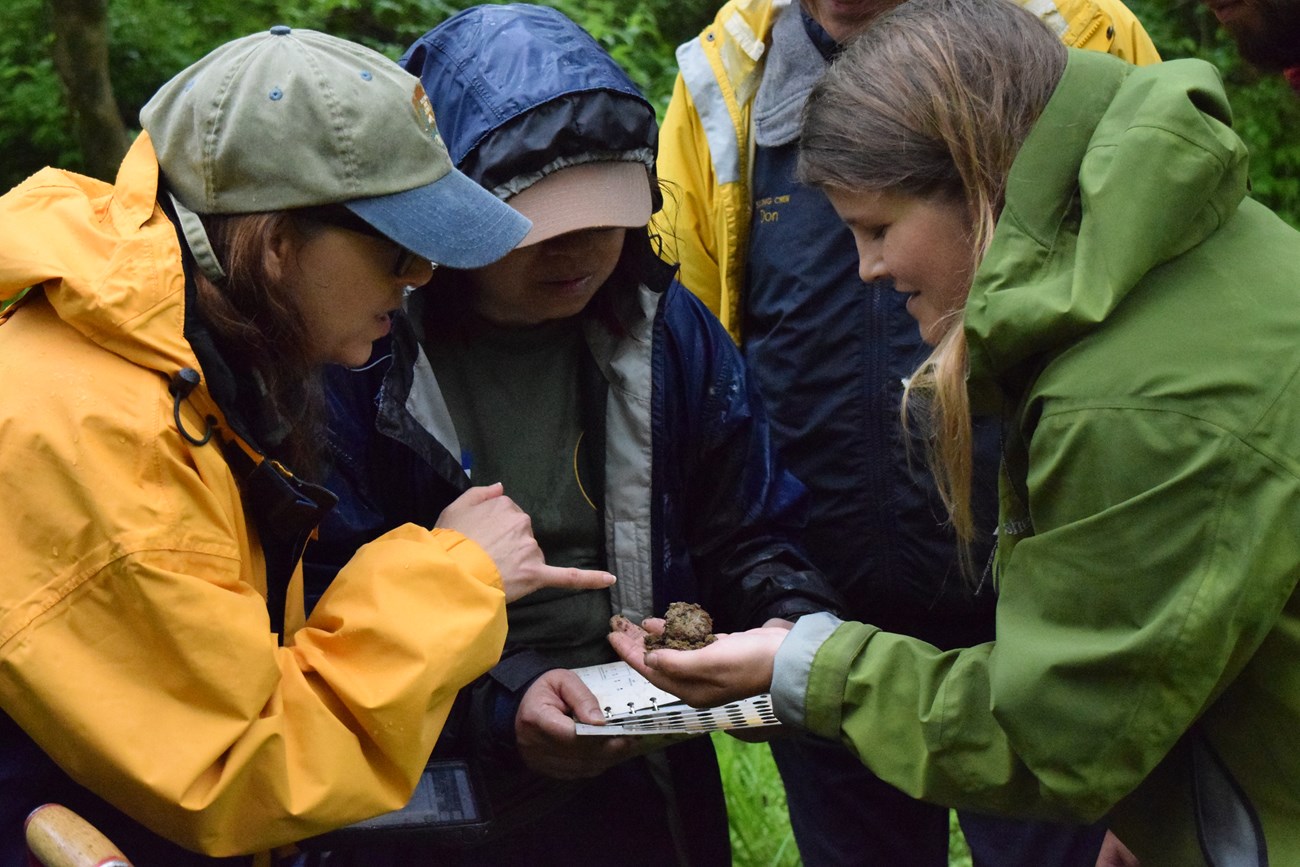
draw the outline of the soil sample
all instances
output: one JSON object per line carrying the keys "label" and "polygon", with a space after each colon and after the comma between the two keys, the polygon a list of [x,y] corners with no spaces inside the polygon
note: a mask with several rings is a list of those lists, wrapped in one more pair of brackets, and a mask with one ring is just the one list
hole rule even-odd
{"label": "soil sample", "polygon": [[699,649],[715,641],[711,616],[700,606],[693,603],[673,602],[669,606],[664,618],[665,628],[662,635],[646,635],[645,646],[647,650],[659,648],[686,650]]}

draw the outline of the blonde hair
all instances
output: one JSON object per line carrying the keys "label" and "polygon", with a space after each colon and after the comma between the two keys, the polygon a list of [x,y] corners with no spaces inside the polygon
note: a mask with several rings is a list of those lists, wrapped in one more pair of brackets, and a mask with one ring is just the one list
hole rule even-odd
{"label": "blonde hair", "polygon": [[[847,47],[811,94],[805,109],[798,176],[803,183],[849,191],[877,191],[965,203],[971,217],[971,260],[977,267],[987,249],[1003,204],[1007,179],[1016,155],[1058,83],[1066,65],[1066,48],[1035,16],[1004,0],[910,0],[880,17]],[[972,431],[965,381],[968,363],[961,309],[948,316],[944,333],[906,387],[900,414],[909,430],[919,415],[926,427],[927,460],[958,537],[962,561],[968,572],[975,529],[971,507]]]}

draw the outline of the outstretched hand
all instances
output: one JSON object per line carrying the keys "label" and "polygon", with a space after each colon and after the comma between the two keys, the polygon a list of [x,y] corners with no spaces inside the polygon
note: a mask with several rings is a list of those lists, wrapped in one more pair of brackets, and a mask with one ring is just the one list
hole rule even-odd
{"label": "outstretched hand", "polygon": [[645,638],[648,633],[660,634],[663,630],[663,620],[655,618],[649,619],[640,627],[623,617],[614,617],[608,640],[621,658],[656,686],[679,697],[694,707],[713,707],[770,691],[775,656],[791,625],[784,621],[770,621],[765,626],[738,633],[720,633],[713,643],[697,650],[645,649]]}
{"label": "outstretched hand", "polygon": [[459,531],[483,548],[495,564],[501,576],[507,602],[512,602],[543,587],[555,587],[567,589],[598,589],[610,586],[615,580],[614,576],[604,571],[549,566],[531,530],[531,519],[517,504],[503,493],[503,485],[497,484],[470,488],[443,510],[436,526]]}

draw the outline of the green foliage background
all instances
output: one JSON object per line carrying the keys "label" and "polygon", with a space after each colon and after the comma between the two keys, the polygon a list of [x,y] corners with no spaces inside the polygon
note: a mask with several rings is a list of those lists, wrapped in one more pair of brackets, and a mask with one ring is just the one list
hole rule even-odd
{"label": "green foliage background", "polygon": [[[223,41],[280,23],[323,30],[360,41],[395,59],[418,35],[460,9],[474,4],[469,0],[248,0],[237,4],[200,3],[193,0],[109,0],[112,76],[120,111],[128,126],[136,128],[139,109],[157,87],[189,63]],[[1128,0],[1166,58],[1199,57],[1214,63],[1223,73],[1236,114],[1237,129],[1251,148],[1254,195],[1299,227],[1300,223],[1300,101],[1277,75],[1261,74],[1239,60],[1234,47],[1198,0]],[[50,15],[44,0],[7,0],[6,26],[0,29],[0,190],[6,189],[46,164],[81,170],[83,165],[52,64]],[[588,29],[631,74],[661,111],[666,106],[676,69],[674,46],[698,33],[722,0],[548,0]]]}
{"label": "green foliage background", "polygon": [[[250,0],[230,4],[169,0],[109,0],[110,70],[121,116],[133,131],[138,129],[138,112],[154,91],[174,74],[222,42],[280,23],[321,30],[359,41],[395,59],[419,35],[461,9],[476,4],[470,0]],[[51,57],[51,16],[44,0],[7,0],[6,26],[0,29],[0,190],[7,189],[46,164],[82,171],[84,166]],[[590,31],[643,88],[661,111],[666,105],[676,70],[674,46],[696,34],[715,12],[714,0],[554,0],[547,4],[559,8]]]}

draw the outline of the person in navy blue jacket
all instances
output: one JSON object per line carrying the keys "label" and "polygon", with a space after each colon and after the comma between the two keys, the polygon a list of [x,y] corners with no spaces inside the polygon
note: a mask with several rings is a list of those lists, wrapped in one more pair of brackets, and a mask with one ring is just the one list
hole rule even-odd
{"label": "person in navy blue jacket", "polygon": [[806,491],[777,463],[765,415],[736,347],[719,323],[656,256],[647,224],[661,201],[654,170],[657,141],[655,114],[635,85],[587,33],[552,8],[525,5],[477,6],[454,16],[419,39],[400,62],[421,78],[457,167],[533,220],[532,232],[500,263],[475,271],[436,270],[433,281],[412,294],[388,344],[361,370],[335,370],[330,385],[334,479],[342,501],[309,554],[309,595],[326,592],[332,566],[391,525],[434,515],[468,485],[499,483],[530,514],[537,538],[552,565],[608,569],[620,578],[608,591],[538,593],[510,607],[506,653],[496,668],[461,694],[434,757],[466,759],[485,784],[492,818],[484,838],[468,844],[428,835],[331,857],[331,863],[414,863],[436,857],[439,864],[730,864],[728,826],[716,761],[707,737],[663,747],[645,738],[578,737],[573,721],[600,722],[602,708],[570,669],[616,660],[606,640],[612,614],[640,621],[677,601],[700,603],[721,632],[840,607],[839,599],[795,542],[806,515]]}

